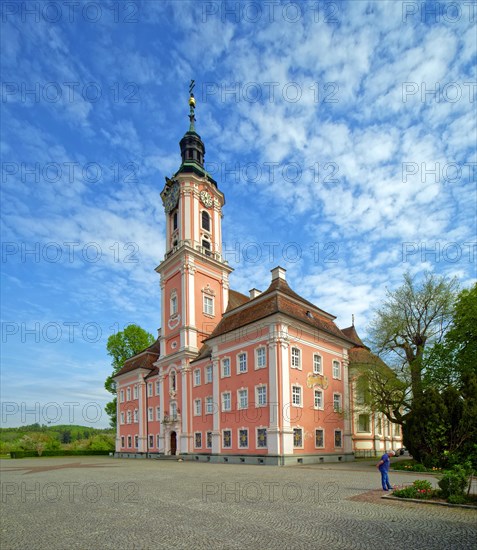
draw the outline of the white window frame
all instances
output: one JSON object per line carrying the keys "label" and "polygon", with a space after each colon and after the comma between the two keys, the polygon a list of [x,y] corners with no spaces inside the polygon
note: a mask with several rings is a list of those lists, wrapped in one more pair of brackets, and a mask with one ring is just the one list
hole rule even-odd
{"label": "white window frame", "polygon": [[[324,449],[325,447],[325,429],[320,427],[316,428],[315,429],[314,437],[315,447],[317,449]],[[317,431],[321,431],[323,434],[323,445],[321,446],[317,446],[316,443],[316,433]]]}
{"label": "white window frame", "polygon": [[[302,353],[301,349],[296,346],[292,346],[290,352],[290,366],[295,369],[302,370]],[[294,351],[298,353],[294,354]]]}
{"label": "white window frame", "polygon": [[[291,389],[291,405],[295,407],[303,407],[303,389],[301,385],[296,384],[292,384]],[[299,403],[295,403],[297,394],[299,394]],[[298,392],[294,392],[295,389],[299,390]]]}
{"label": "white window frame", "polygon": [[149,382],[147,387],[148,397],[152,397],[153,395],[153,386],[152,382]]}
{"label": "white window frame", "polygon": [[[221,447],[224,449],[228,449],[232,448],[233,444],[233,438],[232,440],[233,434],[233,433],[232,429],[228,428],[224,428],[222,431],[221,443]],[[230,444],[229,446],[225,446],[224,443],[224,438],[225,432],[229,432],[230,434]]]}
{"label": "white window frame", "polygon": [[160,406],[157,406],[156,409],[156,421],[160,421],[160,416],[161,410]]}
{"label": "white window frame", "polygon": [[120,424],[124,424],[124,421],[125,417],[124,412],[121,412],[120,415]]}
{"label": "white window frame", "polygon": [[[231,376],[231,362],[230,357],[224,357],[221,362],[221,374],[222,378],[229,377]],[[227,365],[228,370],[228,374],[226,374],[225,369]]]}
{"label": "white window frame", "polygon": [[[237,354],[236,359],[237,363],[236,364],[236,368],[237,374],[244,374],[248,372],[248,363],[247,352],[241,351],[241,352]],[[241,358],[244,358],[244,362],[245,368],[244,370],[240,370],[242,369],[242,363]]]}
{"label": "white window frame", "polygon": [[154,448],[154,435],[150,434],[149,435],[149,439],[148,444],[149,442],[149,448]]}
{"label": "white window frame", "polygon": [[128,448],[132,448],[132,436],[130,435],[127,436],[127,441],[128,445],[127,446]]}
{"label": "white window frame", "polygon": [[202,414],[202,401],[200,398],[196,398],[194,401],[194,416],[201,416]]}
{"label": "white window frame", "polygon": [[[196,432],[194,432],[194,448],[201,449],[202,449],[202,432],[198,431]],[[197,445],[196,442],[196,438],[198,434],[200,437],[200,445]]]}
{"label": "white window frame", "polygon": [[[319,354],[314,352],[313,357],[313,374],[317,375],[322,375],[323,373],[323,357]],[[319,367],[317,370],[317,363],[316,359],[318,359],[319,357]]]}
{"label": "white window frame", "polygon": [[[222,407],[222,411],[225,412],[231,411],[232,407],[232,395],[231,391],[225,391],[227,392],[222,392],[221,397]],[[225,404],[226,396],[228,396],[229,403],[229,407],[227,409],[226,406],[226,402]]]}
{"label": "white window frame", "polygon": [[[206,444],[205,448],[207,449],[211,449],[212,447],[212,431],[207,431],[206,434],[205,444]],[[209,439],[208,437],[209,433],[211,434],[210,441],[210,446],[208,443]]]}
{"label": "white window frame", "polygon": [[156,381],[155,386],[155,390],[156,396],[159,396],[160,394],[160,381]]}
{"label": "white window frame", "polygon": [[[237,390],[237,409],[239,410],[243,410],[248,409],[248,388],[241,388]],[[246,404],[245,406],[242,405],[241,396],[241,392],[245,392]]]}
{"label": "white window frame", "polygon": [[157,434],[156,437],[156,448],[159,449],[160,447],[160,434]]}
{"label": "white window frame", "polygon": [[333,379],[337,379],[340,380],[341,378],[341,362],[335,359],[332,362],[332,375]]}
{"label": "white window frame", "polygon": [[135,385],[133,389],[134,390],[133,392],[134,398],[135,400],[139,398],[139,390],[137,385]]}
{"label": "white window frame", "polygon": [[194,387],[200,386],[201,384],[201,372],[200,368],[196,368],[194,371]]}
{"label": "white window frame", "polygon": [[[314,389],[314,394],[313,398],[314,408],[316,410],[323,410],[324,408],[324,391],[321,389]],[[320,397],[321,403],[320,405],[317,405],[317,401],[316,396],[317,398],[317,393],[321,394],[321,399]]]}
{"label": "white window frame", "polygon": [[215,302],[214,297],[207,294],[203,294],[203,313],[206,315],[211,316],[215,316]]}
{"label": "white window frame", "polygon": [[171,401],[173,402],[170,402],[170,418],[174,419],[178,417],[177,407],[177,403],[175,401]]}
{"label": "white window frame", "polygon": [[127,401],[130,401],[131,399],[131,388],[129,387],[127,387],[126,394]]}
{"label": "white window frame", "polygon": [[125,436],[121,436],[121,447],[124,448],[125,446]]}
{"label": "white window frame", "polygon": [[[263,426],[260,426],[256,428],[256,448],[259,449],[267,449],[268,447],[268,430],[267,428]],[[260,430],[265,430],[266,440],[266,444],[264,445],[259,445],[259,436],[258,431]]]}
{"label": "white window frame", "polygon": [[178,313],[178,300],[176,291],[172,291],[170,297],[170,318]]}
{"label": "white window frame", "polygon": [[[266,347],[264,346],[259,346],[255,351],[255,369],[259,369],[266,368],[267,362],[267,358]],[[260,364],[260,363],[263,358],[263,364]],[[261,352],[263,352],[263,356],[262,357]]]}
{"label": "white window frame", "polygon": [[[342,394],[338,392],[334,392],[333,395],[333,412],[342,412],[343,408],[342,399]],[[339,398],[339,409],[336,408],[336,398]]]}
{"label": "white window frame", "polygon": [[135,409],[134,411],[133,418],[134,419],[134,423],[138,423],[139,422],[138,413],[139,415],[138,410],[139,409]]}
{"label": "white window frame", "polygon": [[128,410],[127,413],[127,424],[131,424],[132,422],[132,414],[131,410]]}
{"label": "white window frame", "polygon": [[[335,429],[334,432],[334,448],[343,448],[343,431],[340,429]],[[336,445],[336,434],[338,431],[341,435],[341,445],[339,446]]]}
{"label": "white window frame", "polygon": [[120,401],[121,403],[124,402],[124,391],[122,388],[120,391]]}
{"label": "white window frame", "polygon": [[[304,428],[300,426],[297,426],[293,427],[293,448],[298,449],[303,449],[304,447]],[[301,430],[301,444],[300,446],[296,446],[295,443],[295,434],[294,430],[296,429],[297,430]]]}
{"label": "white window frame", "polygon": [[[237,429],[238,444],[238,448],[241,449],[248,449],[250,440],[249,438],[250,434],[249,433],[249,429],[246,427],[242,427]],[[241,441],[241,436],[240,432],[245,430],[247,439],[247,444],[242,446]]]}
{"label": "white window frame", "polygon": [[211,365],[207,365],[205,368],[205,384],[209,384],[213,382],[213,366]]}
{"label": "white window frame", "polygon": [[213,404],[213,396],[208,396],[206,397],[205,398],[205,413],[206,415],[210,415],[213,414],[214,410]]}
{"label": "white window frame", "polygon": [[153,420],[153,407],[148,407],[148,422],[154,421]]}
{"label": "white window frame", "polygon": [[[268,400],[267,389],[267,385],[265,384],[260,384],[256,386],[255,387],[255,406],[258,407],[263,407],[267,406]],[[265,402],[261,403],[260,394],[261,389],[265,391]]]}
{"label": "white window frame", "polygon": [[[371,415],[368,413],[359,413],[357,416],[357,424],[356,429],[357,433],[367,433],[367,434],[371,433]],[[368,429],[367,430],[361,429],[360,422],[360,418],[362,417],[366,417],[368,418],[367,425]]]}
{"label": "white window frame", "polygon": [[134,447],[137,449],[139,446],[139,437],[140,436],[136,435],[134,437]]}

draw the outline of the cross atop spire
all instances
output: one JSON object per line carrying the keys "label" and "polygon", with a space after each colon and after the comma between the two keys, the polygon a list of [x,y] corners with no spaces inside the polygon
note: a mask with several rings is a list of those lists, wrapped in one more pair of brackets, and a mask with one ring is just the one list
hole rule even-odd
{"label": "cross atop spire", "polygon": [[195,80],[191,80],[189,88],[189,93],[190,95],[189,100],[190,112],[189,116],[190,122],[189,132],[195,132],[195,124],[194,124],[196,120],[195,117],[195,100],[193,92],[193,90],[195,86]]}

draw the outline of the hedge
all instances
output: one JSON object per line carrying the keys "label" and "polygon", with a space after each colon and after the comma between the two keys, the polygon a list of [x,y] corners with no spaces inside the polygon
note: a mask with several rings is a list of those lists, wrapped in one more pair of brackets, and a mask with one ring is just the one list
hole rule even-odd
{"label": "hedge", "polygon": [[[113,453],[114,449],[109,450],[46,450],[42,452],[41,457],[67,456],[76,456],[99,455],[109,455],[109,453]],[[10,455],[12,459],[16,458],[35,457],[39,457],[38,452],[34,451],[11,451]]]}

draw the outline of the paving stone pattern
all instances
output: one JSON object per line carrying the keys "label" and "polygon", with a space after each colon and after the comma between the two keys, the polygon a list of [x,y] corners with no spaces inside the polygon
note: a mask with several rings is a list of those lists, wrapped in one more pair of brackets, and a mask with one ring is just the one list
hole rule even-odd
{"label": "paving stone pattern", "polygon": [[[475,549],[477,538],[477,511],[416,504],[377,498],[377,491],[371,499],[358,496],[379,489],[380,477],[373,463],[352,463],[289,467],[251,466],[151,460],[129,460],[104,457],[76,457],[9,460],[0,460],[2,500],[0,550],[21,549],[49,550],[84,549],[294,549],[365,549],[385,547],[416,549]],[[410,483],[415,479],[430,479],[435,485],[435,477],[420,474],[390,472],[391,482],[395,484]]]}

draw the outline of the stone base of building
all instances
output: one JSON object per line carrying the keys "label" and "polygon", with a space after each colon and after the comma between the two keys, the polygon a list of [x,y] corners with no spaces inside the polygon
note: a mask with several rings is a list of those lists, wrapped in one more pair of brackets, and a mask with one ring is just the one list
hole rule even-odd
{"label": "stone base of building", "polygon": [[199,462],[238,464],[287,466],[305,464],[315,464],[331,462],[345,462],[354,460],[354,453],[328,454],[276,455],[245,455],[223,454],[198,453],[171,455],[166,455],[158,453],[143,453],[115,452],[114,458],[146,458],[164,460],[179,460]]}

